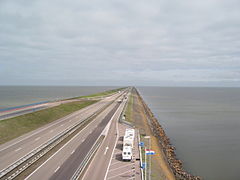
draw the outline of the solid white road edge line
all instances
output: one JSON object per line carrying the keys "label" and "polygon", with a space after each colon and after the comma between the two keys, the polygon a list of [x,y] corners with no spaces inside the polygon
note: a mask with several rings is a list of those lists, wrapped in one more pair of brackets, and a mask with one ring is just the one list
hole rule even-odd
{"label": "solid white road edge line", "polygon": [[[34,133],[27,136],[22,139],[11,144],[1,149],[0,148],[0,152],[12,146],[14,146],[14,145],[27,139],[34,135],[43,131],[50,128],[51,127],[62,122],[63,121],[67,120],[65,119],[74,118],[71,116],[75,116],[79,113],[81,113],[77,111],[65,117],[63,117],[63,119],[48,126],[35,132]],[[93,104],[88,106],[84,108],[79,110],[79,111],[83,111],[84,112],[80,112],[83,113],[91,108],[93,108],[91,107],[96,105],[95,103]],[[98,102],[99,104],[100,105],[102,101],[104,102],[104,100],[100,101]],[[111,95],[113,96],[116,94]]]}
{"label": "solid white road edge line", "polygon": [[[82,180],[84,180],[89,168],[96,157],[97,151],[96,153],[89,165],[82,178]],[[112,124],[113,118],[116,114],[120,108],[120,105],[114,114],[109,122],[111,122]],[[105,139],[104,137],[104,140],[101,144],[98,150],[101,148],[104,143]],[[118,138],[118,126],[117,128],[117,140]],[[115,150],[116,142],[115,144],[114,148]],[[120,113],[119,117],[121,115]],[[118,119],[117,122],[118,124]],[[104,131],[103,129],[103,131],[102,134]]]}
{"label": "solid white road edge line", "polygon": [[[116,146],[119,138],[119,134],[118,123],[119,118],[121,114],[120,112],[117,122],[116,120],[116,122],[117,136],[114,147],[113,149],[115,149]],[[114,152],[113,150],[112,152],[111,157],[108,165],[107,170],[105,174],[104,180],[106,180],[107,175],[109,171],[109,169],[112,159]]]}
{"label": "solid white road edge line", "polygon": [[78,133],[69,141],[56,152],[51,156],[42,164],[29,175],[25,178],[25,180],[29,179],[32,175],[44,165],[51,159],[54,157],[52,156],[54,156],[60,151],[73,140],[81,133],[82,133],[82,131],[88,127],[88,126],[94,122],[95,121],[92,121]]}

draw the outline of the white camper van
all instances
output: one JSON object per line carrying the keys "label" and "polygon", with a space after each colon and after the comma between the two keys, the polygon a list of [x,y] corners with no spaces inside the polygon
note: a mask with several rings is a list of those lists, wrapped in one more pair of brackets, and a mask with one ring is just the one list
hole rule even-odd
{"label": "white camper van", "polygon": [[132,136],[124,136],[123,141],[123,146],[130,146],[132,149],[133,147],[134,140]]}
{"label": "white camper van", "polygon": [[134,129],[126,129],[125,134],[125,136],[132,136],[134,139],[135,131]]}
{"label": "white camper van", "polygon": [[130,146],[123,146],[122,159],[124,161],[131,161],[132,159],[132,147]]}

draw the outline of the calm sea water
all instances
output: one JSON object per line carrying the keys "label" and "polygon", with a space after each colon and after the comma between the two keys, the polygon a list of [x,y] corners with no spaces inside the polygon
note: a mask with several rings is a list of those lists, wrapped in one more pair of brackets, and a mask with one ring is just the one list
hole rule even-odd
{"label": "calm sea water", "polygon": [[145,100],[164,128],[172,143],[176,148],[178,158],[182,160],[186,169],[196,175],[200,175],[207,180],[240,180],[240,93],[240,88],[178,88],[148,87],[139,87],[138,89]]}
{"label": "calm sea water", "polygon": [[68,86],[0,86],[0,109],[10,107],[21,105],[29,104],[37,102],[52,100],[68,98],[79,96],[87,95],[104,91],[116,88],[117,87],[88,87],[72,86],[74,87]]}

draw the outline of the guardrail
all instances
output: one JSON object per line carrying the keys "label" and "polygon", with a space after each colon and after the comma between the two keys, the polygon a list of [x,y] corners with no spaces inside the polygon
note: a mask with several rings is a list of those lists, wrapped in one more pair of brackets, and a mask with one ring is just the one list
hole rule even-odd
{"label": "guardrail", "polygon": [[99,137],[88,153],[85,157],[81,164],[80,164],[78,168],[75,172],[71,179],[71,180],[75,180],[79,179],[79,178],[81,175],[83,171],[88,164],[90,160],[93,156],[97,150],[99,146],[100,146],[102,141],[104,137],[104,135],[100,135]]}
{"label": "guardrail", "polygon": [[[113,103],[115,101],[112,101],[94,113],[84,120],[68,128],[67,129],[45,143],[36,148],[29,153],[18,160],[0,172],[0,179],[6,179],[10,180],[15,178],[16,177],[34,163],[47,153],[57,145],[73,133],[83,125],[96,116],[109,106],[109,105]],[[119,95],[116,99],[120,97],[122,95]]]}
{"label": "guardrail", "polygon": [[[85,168],[88,164],[95,153],[99,147],[101,145],[102,141],[106,135],[104,132],[106,128],[105,128],[102,133],[98,138],[95,143],[90,150],[86,156],[83,161],[79,166],[77,170],[75,172],[71,179],[72,180],[78,180],[81,176]],[[122,113],[121,114],[118,118],[118,122],[121,119]],[[125,103],[124,106],[125,107],[127,103]],[[109,123],[111,122],[109,122],[108,125],[110,125]]]}

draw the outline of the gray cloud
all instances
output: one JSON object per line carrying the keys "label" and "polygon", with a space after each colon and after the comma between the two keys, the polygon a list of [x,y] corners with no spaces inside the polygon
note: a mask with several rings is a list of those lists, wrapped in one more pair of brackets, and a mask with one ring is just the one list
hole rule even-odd
{"label": "gray cloud", "polygon": [[84,0],[78,1],[54,0],[50,1],[44,0],[39,1],[21,0],[1,0],[0,5],[0,78],[0,84],[53,84],[90,85],[94,84],[129,85],[173,85],[177,84],[192,85],[229,85],[240,86],[240,76],[240,2],[236,0],[218,0],[198,1],[186,0],[180,1],[176,0],[168,1],[164,0],[136,1],[119,0],[115,1],[88,1]]}

